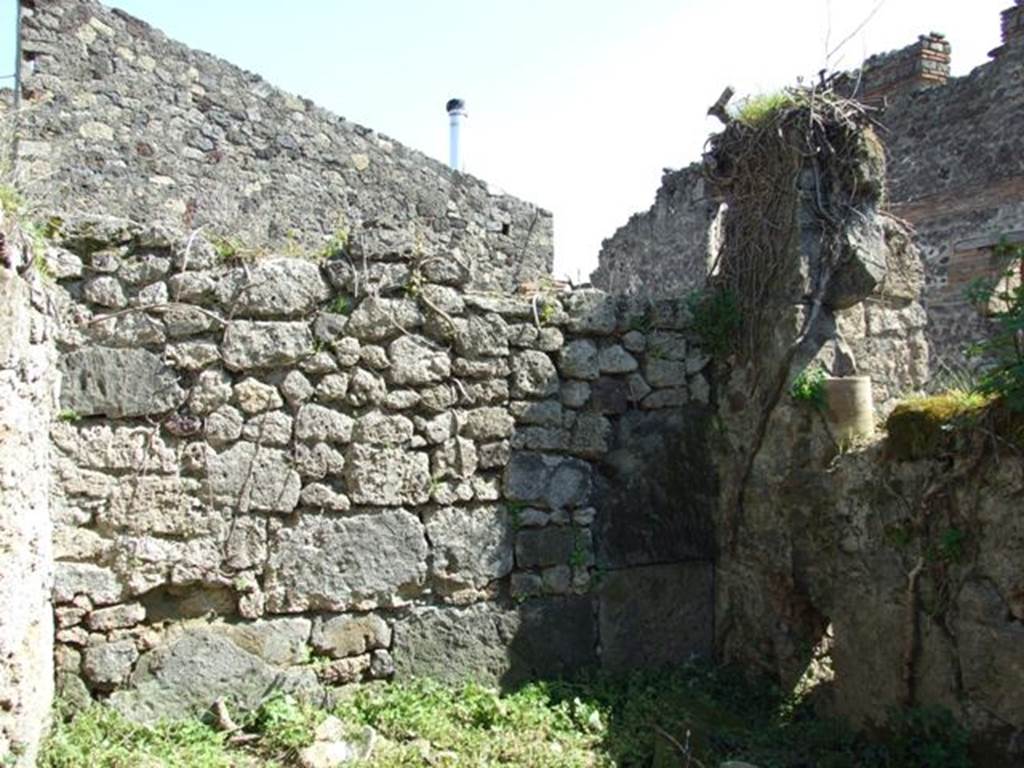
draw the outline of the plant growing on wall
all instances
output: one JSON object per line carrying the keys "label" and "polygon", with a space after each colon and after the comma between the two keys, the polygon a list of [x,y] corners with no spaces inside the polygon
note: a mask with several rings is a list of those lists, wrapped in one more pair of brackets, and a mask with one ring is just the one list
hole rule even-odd
{"label": "plant growing on wall", "polygon": [[975,304],[986,306],[996,325],[992,335],[972,346],[968,353],[985,361],[985,368],[977,388],[980,393],[1001,398],[1012,411],[1024,412],[1024,278],[1024,244],[1008,244],[1005,240],[995,247],[995,254],[1005,265],[999,276],[993,280],[975,282],[967,294]]}
{"label": "plant growing on wall", "polygon": [[790,388],[790,395],[796,402],[808,404],[818,408],[825,408],[825,386],[826,372],[820,367],[813,367],[801,371],[794,380]]}

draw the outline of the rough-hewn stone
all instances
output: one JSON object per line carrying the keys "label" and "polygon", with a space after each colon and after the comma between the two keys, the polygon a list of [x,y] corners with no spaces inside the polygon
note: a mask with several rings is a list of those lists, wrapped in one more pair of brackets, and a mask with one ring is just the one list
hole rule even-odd
{"label": "rough-hewn stone", "polygon": [[279,526],[272,535],[270,544],[271,554],[263,577],[268,610],[275,612],[366,609],[403,603],[403,596],[411,596],[420,590],[426,575],[427,544],[418,518],[402,510],[386,510],[378,513],[345,518],[306,516],[291,525]]}

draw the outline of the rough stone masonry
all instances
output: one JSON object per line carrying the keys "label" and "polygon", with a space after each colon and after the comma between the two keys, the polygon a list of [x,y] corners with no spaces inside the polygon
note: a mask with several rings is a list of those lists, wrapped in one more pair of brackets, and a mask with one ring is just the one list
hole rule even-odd
{"label": "rough stone masonry", "polygon": [[354,230],[344,252],[323,259],[268,256],[250,263],[233,263],[202,237],[113,219],[62,221],[47,256],[57,279],[51,295],[60,320],[61,417],[53,427],[57,669],[63,689],[107,697],[129,715],[150,719],[200,709],[221,695],[253,707],[272,685],[315,695],[336,685],[401,673],[509,682],[597,665],[625,669],[711,652],[710,497],[700,482],[678,479],[689,463],[702,468],[698,425],[710,392],[703,371],[709,361],[687,330],[687,317],[679,303],[623,303],[598,291],[514,296],[468,291],[469,269],[449,254],[408,252],[412,232],[377,227]]}

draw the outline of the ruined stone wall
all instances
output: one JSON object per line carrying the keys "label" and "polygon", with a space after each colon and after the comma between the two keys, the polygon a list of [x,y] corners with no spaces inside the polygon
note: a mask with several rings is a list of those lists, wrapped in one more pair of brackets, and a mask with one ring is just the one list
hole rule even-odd
{"label": "ruined stone wall", "polygon": [[[883,293],[864,306],[879,308],[880,318],[860,324],[870,331],[881,324],[887,328],[868,360],[884,360],[897,324],[912,338],[913,358],[902,372],[865,370],[883,375],[882,388],[896,392],[918,388],[930,377],[920,350],[924,341],[933,350],[932,372],[964,367],[963,349],[989,331],[988,323],[965,298],[972,281],[994,277],[1001,267],[991,252],[1002,236],[1024,239],[1024,170],[1019,117],[1024,111],[1024,21],[1024,7],[1019,2],[1002,14],[1003,45],[993,52],[993,60],[961,78],[948,79],[950,47],[943,35],[932,33],[901,50],[870,57],[862,69],[837,82],[837,86],[880,108],[878,116],[888,161],[888,201],[893,213],[912,223],[925,268],[925,290],[922,297],[928,316],[894,316],[893,311],[905,308],[902,297]],[[702,175],[693,168],[666,175],[651,210],[636,215],[604,243],[592,281],[600,288],[655,296],[681,295],[702,284],[707,273],[715,210]]]}
{"label": "ruined stone wall", "polygon": [[681,170],[667,172],[663,177],[653,205],[648,211],[636,214],[603,243],[598,258],[599,265],[590,278],[594,286],[610,292],[634,296],[682,298],[704,286],[713,252],[713,224],[718,205],[707,188],[700,162]]}
{"label": "ruined stone wall", "polygon": [[680,305],[623,303],[598,292],[512,296],[471,290],[470,269],[449,251],[421,252],[407,230],[356,229],[344,249],[327,259],[271,256],[245,264],[231,261],[201,237],[107,218],[61,222],[47,260],[58,279],[62,419],[53,425],[58,672],[63,688],[107,696],[138,718],[181,713],[225,694],[251,705],[272,685],[308,692],[359,680],[411,674],[508,682],[601,664],[619,669],[711,653],[711,495],[702,436],[709,387],[701,372],[708,360],[688,334]]}
{"label": "ruined stone wall", "polygon": [[999,271],[995,264],[974,258],[978,249],[996,244],[1002,236],[1024,231],[1024,174],[1019,117],[1024,111],[1024,44],[1014,39],[995,52],[994,59],[965,77],[951,80],[944,86],[893,96],[881,116],[889,158],[889,184],[893,212],[913,223],[926,267],[926,284],[923,299],[928,312],[928,338],[938,361],[956,366],[963,362],[962,350],[987,332],[985,321],[967,301],[966,290],[974,279],[991,277]]}
{"label": "ruined stone wall", "polygon": [[161,219],[189,230],[203,226],[205,234],[233,237],[249,247],[318,249],[338,232],[371,221],[419,221],[418,237],[430,246],[457,250],[473,265],[473,286],[511,290],[521,282],[549,272],[552,264],[551,214],[518,199],[491,193],[483,181],[450,169],[380,134],[331,114],[308,101],[275,88],[256,75],[170,40],[138,19],[88,0],[23,0],[22,10],[23,106],[20,116],[19,170],[28,191],[49,209],[116,215],[148,222]]}
{"label": "ruined stone wall", "polygon": [[53,691],[53,627],[50,591],[52,581],[51,528],[48,499],[50,456],[47,434],[55,399],[55,373],[45,299],[38,277],[29,267],[27,279],[8,267],[0,266],[0,575],[0,762],[6,765],[33,766],[36,745],[48,721]]}

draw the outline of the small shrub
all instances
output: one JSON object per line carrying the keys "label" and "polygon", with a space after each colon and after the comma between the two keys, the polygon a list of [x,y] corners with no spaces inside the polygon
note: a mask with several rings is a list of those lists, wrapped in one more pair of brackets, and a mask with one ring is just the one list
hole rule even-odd
{"label": "small shrub", "polygon": [[723,355],[731,353],[736,349],[740,324],[739,306],[734,295],[726,288],[692,293],[687,301],[692,318],[693,328],[700,338],[704,349],[712,355]]}
{"label": "small shrub", "polygon": [[57,415],[57,419],[62,422],[73,423],[81,420],[83,416],[73,409],[66,408],[60,410]]}
{"label": "small shrub", "polygon": [[341,226],[335,232],[324,246],[316,255],[317,260],[322,261],[326,261],[339,256],[343,254],[348,246],[349,238],[349,231],[347,227]]}
{"label": "small shrub", "polygon": [[820,409],[825,408],[825,387],[826,373],[821,367],[813,367],[800,372],[794,380],[790,388],[790,396],[799,403],[805,403]]}
{"label": "small shrub", "polygon": [[267,750],[292,753],[312,743],[318,722],[323,719],[323,713],[307,705],[301,704],[289,695],[274,695],[264,703],[255,714],[253,724],[255,728],[263,737],[263,745]]}

